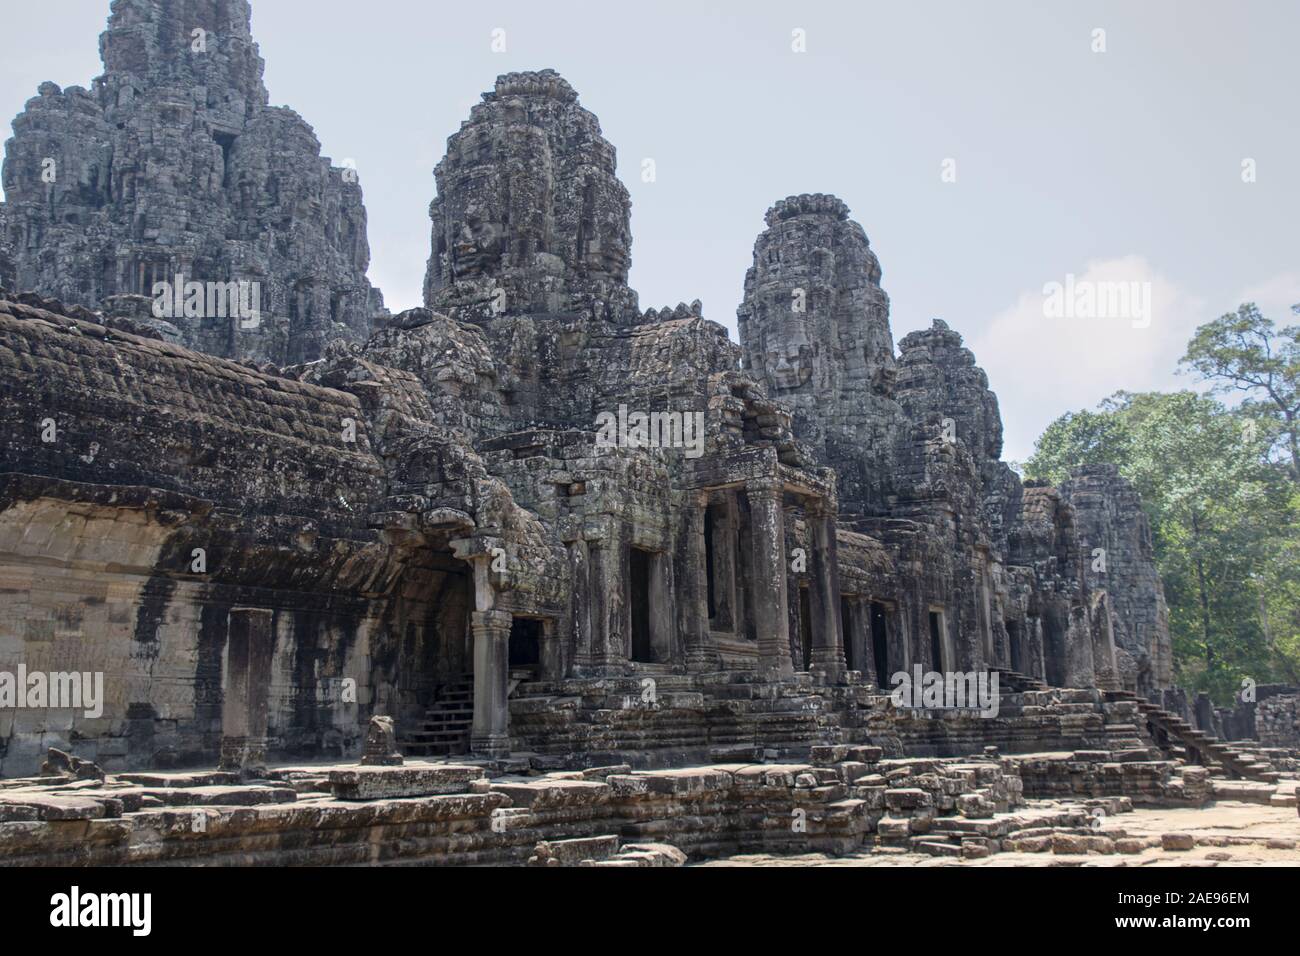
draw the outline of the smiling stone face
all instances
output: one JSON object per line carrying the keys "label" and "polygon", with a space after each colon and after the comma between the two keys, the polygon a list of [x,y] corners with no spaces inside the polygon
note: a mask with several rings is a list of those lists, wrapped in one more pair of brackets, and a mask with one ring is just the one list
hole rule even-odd
{"label": "smiling stone face", "polygon": [[458,239],[454,246],[453,274],[458,278],[468,278],[490,272],[500,259],[501,249],[500,230],[497,224],[489,220],[478,205],[470,205],[459,228]]}
{"label": "smiling stone face", "polygon": [[777,390],[792,390],[808,383],[813,375],[813,349],[802,327],[795,326],[788,335],[770,340],[764,356],[764,365],[769,386]]}

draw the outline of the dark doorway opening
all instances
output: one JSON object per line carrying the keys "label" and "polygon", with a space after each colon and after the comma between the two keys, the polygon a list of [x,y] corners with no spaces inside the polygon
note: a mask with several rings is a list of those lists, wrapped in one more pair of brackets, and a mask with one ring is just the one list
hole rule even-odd
{"label": "dark doorway opening", "polygon": [[1049,685],[1059,687],[1069,686],[1068,657],[1064,616],[1057,608],[1049,607],[1041,620],[1043,635],[1046,681]]}
{"label": "dark doorway opening", "polygon": [[931,655],[932,671],[939,672],[944,672],[943,643],[943,617],[941,612],[935,611],[929,611],[929,621],[931,648]]}
{"label": "dark doorway opening", "polygon": [[213,132],[214,139],[219,145],[222,151],[223,171],[223,188],[229,188],[231,184],[231,157],[236,138],[233,134],[222,132]]}
{"label": "dark doorway opening", "polygon": [[654,556],[649,552],[633,547],[630,551],[630,570],[629,574],[631,625],[631,660],[642,663],[652,663],[653,659],[650,628],[651,603],[651,563]]}
{"label": "dark doorway opening", "polygon": [[705,508],[704,527],[706,571],[708,614],[711,623],[717,615],[716,605],[715,588],[714,519],[714,510],[712,506]]}
{"label": "dark doorway opening", "polygon": [[536,669],[540,663],[541,649],[542,621],[515,617],[512,623],[508,649],[508,665],[510,669]]}
{"label": "dark doorway opening", "polygon": [[1022,650],[1022,643],[1020,622],[1008,621],[1006,625],[1009,643],[1010,665],[1012,670],[1021,673],[1025,673],[1023,665]]}
{"label": "dark doorway opening", "polygon": [[883,689],[888,689],[892,686],[890,680],[888,646],[888,635],[886,609],[882,604],[873,602],[871,606],[871,622],[872,650],[876,671],[878,685]]}
{"label": "dark doorway opening", "polygon": [[811,608],[809,590],[805,587],[799,587],[799,617],[802,658],[802,671],[810,671],[812,655],[812,639]]}
{"label": "dark doorway opening", "polygon": [[846,666],[847,670],[855,670],[855,660],[854,656],[852,622],[853,611],[848,600],[841,599],[841,634]]}

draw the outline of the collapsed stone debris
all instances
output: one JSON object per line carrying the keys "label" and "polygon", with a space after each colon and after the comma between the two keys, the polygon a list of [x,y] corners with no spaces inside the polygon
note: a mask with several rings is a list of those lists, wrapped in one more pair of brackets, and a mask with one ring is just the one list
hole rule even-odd
{"label": "collapsed stone debris", "polygon": [[[365,216],[355,179],[321,159],[313,133],[292,111],[268,107],[246,1],[117,3],[102,42],[106,72],[89,91],[45,85],[13,126],[0,211],[0,420],[0,579],[17,613],[0,624],[0,669],[54,669],[66,661],[106,675],[103,714],[0,712],[0,774],[30,776],[52,746],[93,761],[111,775],[101,792],[0,788],[0,820],[92,819],[101,834],[77,851],[52,832],[0,839],[0,858],[126,862],[259,858],[246,829],[327,833],[276,862],[376,862],[408,852],[366,838],[375,821],[413,838],[411,853],[453,861],[675,865],[688,856],[799,846],[847,852],[871,840],[976,858],[1027,828],[1022,792],[1075,802],[1041,809],[1034,826],[1087,827],[1088,800],[1207,801],[1208,771],[1281,787],[1276,763],[1199,743],[1178,724],[1166,606],[1138,496],[1113,467],[1084,467],[1059,489],[1022,481],[1004,461],[998,400],[960,335],[941,320],[894,343],[880,263],[843,201],[817,193],[779,200],[768,213],[741,296],[738,345],[695,303],[645,312],[629,285],[630,201],[598,122],[555,71],[505,74],[471,111],[438,163],[424,306],[390,316],[366,280]],[[258,328],[151,313],[151,283],[177,276],[263,283]],[[1000,677],[997,708],[931,710],[891,702],[892,675],[914,669]],[[699,452],[601,440],[599,423],[626,410],[703,422]],[[231,838],[209,847],[175,806],[221,807],[220,799],[252,807],[252,817],[217,812],[202,832]],[[61,178],[43,185],[40,159],[53,142]],[[189,52],[191,22],[209,32],[206,58]],[[329,772],[282,769],[304,759],[344,762]],[[804,839],[786,839],[794,809],[810,814]],[[160,147],[166,175],[143,170]],[[932,836],[938,815],[965,821]]]}

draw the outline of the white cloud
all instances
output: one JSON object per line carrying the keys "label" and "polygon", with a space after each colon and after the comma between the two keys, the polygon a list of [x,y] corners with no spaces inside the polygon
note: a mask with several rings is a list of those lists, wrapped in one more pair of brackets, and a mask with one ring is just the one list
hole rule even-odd
{"label": "white cloud", "polygon": [[1300,303],[1300,273],[1284,273],[1253,285],[1243,291],[1236,299],[1240,302],[1254,302],[1265,316],[1271,319],[1280,326],[1291,324],[1295,318],[1290,307]]}
{"label": "white cloud", "polygon": [[1189,379],[1175,375],[1177,364],[1194,329],[1208,319],[1206,304],[1162,275],[1142,256],[1130,255],[1119,258],[1091,261],[1072,277],[1075,291],[1106,289],[1101,283],[1139,283],[1134,289],[1149,290],[1151,310],[1127,317],[1047,318],[1045,288],[1050,283],[1067,284],[1067,274],[1044,276],[1040,286],[1022,293],[1016,303],[1002,312],[969,342],[999,398],[1005,426],[1005,458],[1022,461],[1032,453],[1033,443],[1049,423],[1066,411],[1089,408],[1119,389],[1133,391],[1190,387]]}

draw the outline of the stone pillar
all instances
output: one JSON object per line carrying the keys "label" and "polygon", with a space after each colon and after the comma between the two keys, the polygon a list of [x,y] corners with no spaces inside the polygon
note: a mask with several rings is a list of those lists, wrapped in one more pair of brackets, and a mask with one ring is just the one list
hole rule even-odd
{"label": "stone pillar", "polygon": [[593,635],[589,554],[587,544],[584,540],[578,539],[569,546],[569,562],[571,577],[571,601],[573,648],[572,668],[575,674],[586,674],[594,663],[592,648]]}
{"label": "stone pillar", "polygon": [[512,621],[511,613],[497,610],[474,611],[472,616],[474,697],[471,736],[471,751],[476,755],[492,757],[508,755],[510,751],[508,699],[508,645]]}
{"label": "stone pillar", "polygon": [[679,605],[680,632],[683,639],[687,668],[694,671],[703,671],[715,668],[718,663],[718,654],[712,645],[707,602],[707,563],[705,533],[705,509],[707,505],[707,494],[701,494],[688,504],[684,532],[685,537],[683,595]]}
{"label": "stone pillar", "polygon": [[540,642],[539,676],[543,680],[551,681],[563,679],[566,675],[564,648],[559,636],[558,621],[552,617],[543,620],[541,625],[542,631]]}
{"label": "stone pillar", "polygon": [[222,731],[220,770],[254,773],[265,769],[271,663],[274,649],[273,613],[266,609],[237,608],[230,611],[223,688]]}
{"label": "stone pillar", "polygon": [[737,538],[739,531],[738,509],[734,491],[728,490],[715,494],[712,501],[715,518],[712,529],[714,596],[714,621],[719,631],[731,631],[743,638],[743,588],[740,584],[741,576],[737,567]]}
{"label": "stone pillar", "polygon": [[786,564],[782,484],[774,479],[747,482],[746,493],[750,506],[752,554],[752,578],[749,604],[753,613],[758,645],[760,674],[769,679],[784,679],[794,676],[790,653],[789,624],[787,601],[788,568]]}
{"label": "stone pillar", "polygon": [[653,657],[656,662],[665,663],[675,662],[677,648],[675,639],[676,597],[672,556],[666,552],[654,553],[650,564],[649,599],[650,603],[649,634]]}
{"label": "stone pillar", "polygon": [[626,555],[620,555],[616,540],[607,537],[599,541],[590,541],[588,549],[588,576],[591,638],[590,673],[602,676],[622,675],[627,668],[627,627],[630,622],[626,600]]}
{"label": "stone pillar", "polygon": [[855,667],[863,676],[864,682],[871,686],[879,686],[880,675],[876,672],[872,612],[872,602],[868,599],[860,597],[852,601],[850,625],[853,633],[845,635],[845,639],[851,642]]}
{"label": "stone pillar", "polygon": [[811,548],[809,567],[811,579],[809,596],[812,628],[811,672],[827,682],[836,683],[841,682],[847,669],[844,657],[836,533],[836,510],[832,504],[817,501],[807,511],[806,518]]}

